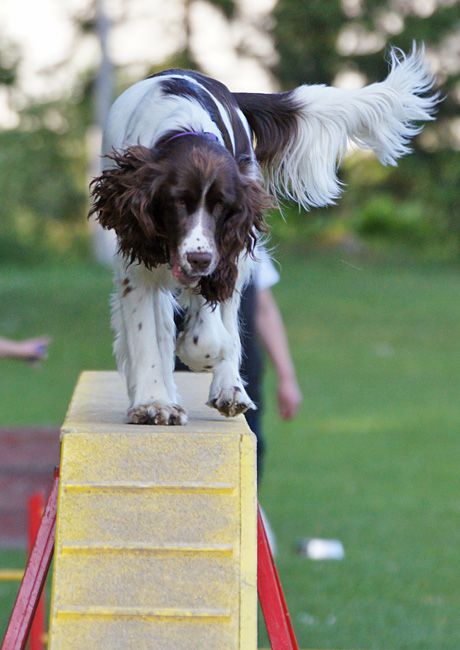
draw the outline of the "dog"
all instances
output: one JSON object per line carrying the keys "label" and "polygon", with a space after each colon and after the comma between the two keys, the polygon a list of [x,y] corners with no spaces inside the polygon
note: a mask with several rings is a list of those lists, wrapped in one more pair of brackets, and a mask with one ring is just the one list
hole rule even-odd
{"label": "dog", "polygon": [[[103,138],[104,170],[91,184],[93,203],[90,211],[104,228],[115,230],[118,242],[111,321],[116,334],[114,348],[118,366],[125,376],[129,398],[128,421],[135,424],[184,425],[188,419],[179,399],[173,376],[175,353],[194,371],[213,372],[207,404],[229,418],[255,407],[248,396],[239,372],[241,349],[238,328],[238,311],[241,294],[257,255],[257,242],[267,231],[263,212],[282,196],[308,209],[334,203],[342,190],[336,171],[350,144],[373,150],[383,164],[395,165],[398,158],[410,151],[409,140],[421,130],[419,122],[432,120],[438,98],[432,90],[434,80],[425,67],[423,49],[414,45],[408,56],[393,48],[389,56],[390,70],[385,80],[354,91],[319,85],[303,85],[291,91],[271,94],[230,92],[222,83],[197,72],[175,69],[162,72],[132,85],[113,103]],[[176,341],[173,313],[178,304],[185,312],[185,328]]]}

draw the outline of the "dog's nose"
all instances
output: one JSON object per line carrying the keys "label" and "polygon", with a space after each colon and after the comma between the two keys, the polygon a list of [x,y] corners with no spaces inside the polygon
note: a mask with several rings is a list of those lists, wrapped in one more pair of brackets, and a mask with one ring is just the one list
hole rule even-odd
{"label": "dog's nose", "polygon": [[187,260],[192,267],[193,271],[202,272],[206,271],[209,267],[212,259],[211,253],[205,252],[191,252],[186,254]]}

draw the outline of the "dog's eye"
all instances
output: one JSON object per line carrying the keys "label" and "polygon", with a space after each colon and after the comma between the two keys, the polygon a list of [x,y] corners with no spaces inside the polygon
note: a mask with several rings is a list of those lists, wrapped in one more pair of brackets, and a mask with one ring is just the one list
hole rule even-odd
{"label": "dog's eye", "polygon": [[224,204],[221,202],[216,202],[213,208],[213,211],[212,211],[215,216],[218,217],[222,215],[224,211]]}
{"label": "dog's eye", "polygon": [[181,198],[176,198],[174,202],[176,207],[179,209],[186,209],[186,203],[185,199]]}

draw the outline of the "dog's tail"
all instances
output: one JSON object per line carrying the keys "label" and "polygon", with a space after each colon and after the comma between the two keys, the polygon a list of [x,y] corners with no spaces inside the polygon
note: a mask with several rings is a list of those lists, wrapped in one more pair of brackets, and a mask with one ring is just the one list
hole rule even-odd
{"label": "dog's tail", "polygon": [[340,193],[341,185],[336,172],[350,142],[361,148],[372,149],[383,164],[395,165],[398,158],[410,151],[409,140],[423,129],[417,122],[432,120],[439,94],[428,94],[434,83],[434,78],[426,68],[423,47],[417,48],[414,43],[411,53],[407,56],[399,50],[393,48],[390,53],[390,72],[385,80],[356,90],[348,90],[320,85],[303,85],[289,92],[273,94],[239,93],[234,94],[255,135],[257,156],[272,192],[294,200],[306,208],[333,203]]}

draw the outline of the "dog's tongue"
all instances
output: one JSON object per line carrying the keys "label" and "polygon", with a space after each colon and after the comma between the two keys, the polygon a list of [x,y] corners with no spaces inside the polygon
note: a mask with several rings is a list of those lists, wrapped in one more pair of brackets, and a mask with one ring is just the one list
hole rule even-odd
{"label": "dog's tongue", "polygon": [[185,285],[189,285],[196,282],[197,278],[192,278],[186,275],[181,268],[177,262],[174,262],[171,268],[172,273],[173,277],[181,283]]}

